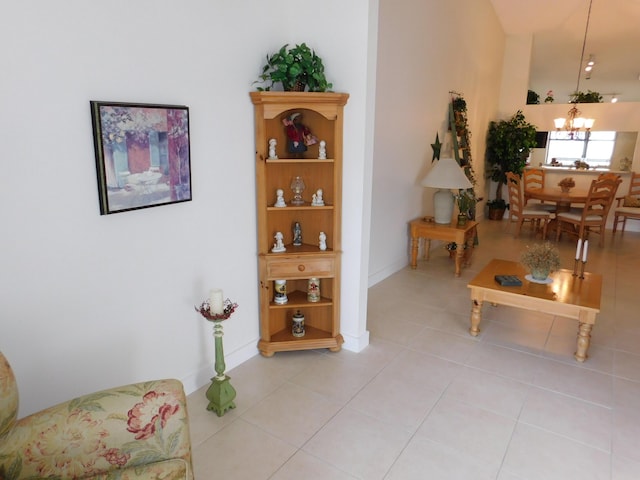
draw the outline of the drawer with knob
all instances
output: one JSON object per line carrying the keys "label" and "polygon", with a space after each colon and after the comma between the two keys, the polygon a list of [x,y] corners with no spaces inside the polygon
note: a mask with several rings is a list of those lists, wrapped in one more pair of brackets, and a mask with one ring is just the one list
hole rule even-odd
{"label": "drawer with knob", "polygon": [[272,279],[300,278],[319,277],[331,277],[335,276],[335,256],[328,256],[316,257],[303,256],[297,257],[269,258],[266,263],[267,265],[267,276]]}

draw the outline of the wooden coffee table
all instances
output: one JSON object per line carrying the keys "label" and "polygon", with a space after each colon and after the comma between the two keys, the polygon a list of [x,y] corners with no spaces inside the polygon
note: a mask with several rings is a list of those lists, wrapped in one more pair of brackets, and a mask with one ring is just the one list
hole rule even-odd
{"label": "wooden coffee table", "polygon": [[[500,304],[576,319],[579,323],[575,359],[580,362],[585,362],[590,343],[591,331],[599,312],[602,287],[602,275],[593,273],[584,273],[583,279],[573,275],[573,271],[563,269],[551,274],[553,282],[549,284],[532,283],[524,278],[528,271],[518,262],[494,259],[477,274],[467,285],[471,290],[472,308],[470,334],[475,337],[479,334],[483,303]],[[522,281],[522,286],[501,286],[495,280],[495,275],[517,275]]]}
{"label": "wooden coffee table", "polygon": [[474,241],[476,233],[477,222],[469,220],[465,225],[461,226],[454,224],[438,224],[432,221],[425,221],[421,217],[410,222],[411,246],[411,268],[417,268],[417,258],[420,238],[425,238],[426,242],[424,254],[426,261],[429,257],[430,241],[433,239],[456,243],[455,268],[455,275],[460,276],[463,259],[466,266],[470,263],[473,251]]}

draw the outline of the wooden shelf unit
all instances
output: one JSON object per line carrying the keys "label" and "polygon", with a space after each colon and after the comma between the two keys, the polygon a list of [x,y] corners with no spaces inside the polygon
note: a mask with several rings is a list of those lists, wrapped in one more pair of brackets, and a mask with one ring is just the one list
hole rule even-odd
{"label": "wooden shelf unit", "polygon": [[[258,348],[263,356],[272,356],[274,352],[324,348],[339,352],[343,341],[340,331],[340,293],[342,154],[343,109],[348,99],[348,94],[340,93],[280,92],[251,92],[250,96],[254,107],[256,160],[257,228],[260,310],[260,337]],[[302,122],[318,139],[326,142],[326,159],[319,159],[319,144],[312,145],[303,153],[296,156],[287,153],[287,138],[282,119],[294,112],[302,113]],[[292,205],[291,181],[298,175],[304,180],[303,205]],[[320,280],[321,301],[307,302],[307,281],[314,276]],[[286,280],[288,303],[277,305],[274,301],[274,280]],[[293,315],[298,310],[305,315],[305,336],[295,337],[291,333]],[[276,232],[283,232],[286,251],[279,253],[271,252]],[[294,222],[299,222],[302,228],[303,246],[292,246]],[[311,206],[312,196],[318,189],[322,189],[324,206]],[[277,189],[283,189],[286,207],[274,207]],[[269,139],[277,139],[276,159],[268,159]],[[323,251],[319,248],[319,232],[325,232],[327,249]]]}

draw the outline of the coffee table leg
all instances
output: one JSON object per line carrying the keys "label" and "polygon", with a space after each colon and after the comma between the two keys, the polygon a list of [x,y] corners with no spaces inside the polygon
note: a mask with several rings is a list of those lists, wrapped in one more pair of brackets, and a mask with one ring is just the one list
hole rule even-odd
{"label": "coffee table leg", "polygon": [[591,334],[592,326],[591,324],[581,322],[579,325],[579,328],[577,340],[577,347],[576,351],[574,355],[575,359],[580,362],[584,362],[588,356],[587,353],[590,343]]}
{"label": "coffee table leg", "polygon": [[477,336],[480,332],[479,326],[481,319],[482,301],[480,300],[472,299],[471,325],[469,332],[472,336]]}

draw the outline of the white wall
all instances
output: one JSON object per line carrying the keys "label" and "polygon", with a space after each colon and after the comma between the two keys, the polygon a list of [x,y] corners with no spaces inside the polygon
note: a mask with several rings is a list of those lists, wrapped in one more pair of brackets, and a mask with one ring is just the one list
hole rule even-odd
{"label": "white wall", "polygon": [[431,166],[432,148],[437,133],[444,146],[443,157],[450,142],[447,130],[449,91],[462,92],[467,102],[471,137],[473,165],[478,180],[477,193],[484,197],[484,160],[485,138],[489,120],[495,118],[498,107],[504,47],[504,34],[489,0],[460,0],[453,2],[410,0],[402,2],[380,0],[380,11],[372,209],[369,272],[369,284],[373,285],[408,264],[408,222],[419,216],[433,213],[432,204],[433,189],[425,189],[418,184]]}
{"label": "white wall", "polygon": [[[352,94],[345,111],[345,179],[366,178],[371,129],[367,133],[372,94],[368,83],[370,13],[376,2],[329,0],[322,3],[298,2],[295,9],[285,0],[262,1],[146,0],[141,1],[113,0],[106,5],[80,0],[33,0],[4,6],[0,31],[3,48],[3,72],[0,76],[3,186],[0,190],[0,218],[3,230],[0,249],[2,259],[0,349],[8,356],[19,380],[22,416],[78,394],[125,383],[159,377],[178,377],[189,392],[210,381],[213,359],[211,328],[193,309],[217,286],[241,306],[225,326],[224,343],[228,369],[257,353],[258,325],[253,118],[248,94],[267,54],[285,43],[307,42],[322,56],[335,89]],[[184,104],[190,107],[193,202],[105,216],[99,216],[89,100]],[[369,188],[347,180],[345,188],[342,323],[348,348],[360,349],[365,343],[366,268],[360,246],[366,242],[368,215],[363,212]]]}

